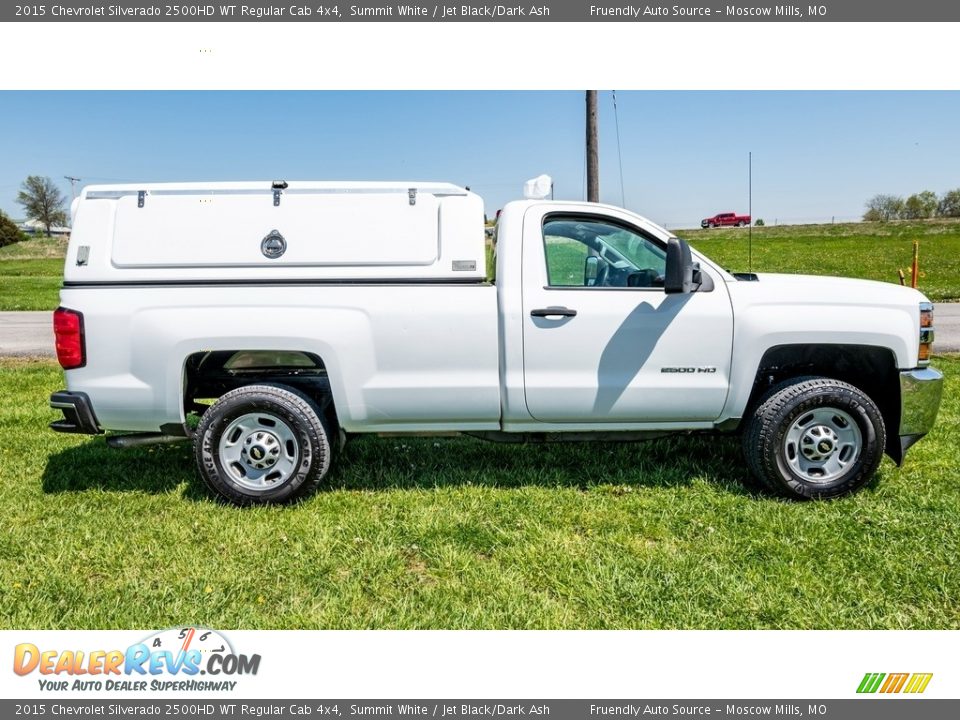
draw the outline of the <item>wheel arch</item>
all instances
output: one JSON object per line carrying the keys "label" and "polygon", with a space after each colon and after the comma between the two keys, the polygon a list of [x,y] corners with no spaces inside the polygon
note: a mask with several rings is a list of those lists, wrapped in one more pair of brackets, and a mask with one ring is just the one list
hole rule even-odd
{"label": "wheel arch", "polygon": [[852,344],[787,344],[770,347],[763,355],[754,376],[753,385],[742,417],[748,417],[754,412],[767,392],[772,388],[790,379],[808,376],[821,376],[846,382],[862,391],[877,404],[887,429],[885,453],[898,464],[902,463],[903,453],[898,435],[901,408],[900,399],[899,373],[895,353],[888,347]]}
{"label": "wheel arch", "polygon": [[318,353],[303,350],[250,348],[196,351],[184,358],[181,398],[184,418],[191,413],[203,414],[208,406],[201,400],[214,400],[239,387],[257,384],[280,385],[295,389],[307,396],[336,428],[340,426],[334,389],[331,385],[327,364]]}

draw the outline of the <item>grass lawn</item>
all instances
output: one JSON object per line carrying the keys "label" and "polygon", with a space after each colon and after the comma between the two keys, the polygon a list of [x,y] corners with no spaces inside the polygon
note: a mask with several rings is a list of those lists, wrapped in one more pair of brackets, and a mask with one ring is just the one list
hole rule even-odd
{"label": "grass lawn", "polygon": [[[753,271],[758,272],[774,272],[830,275],[898,282],[897,269],[904,270],[908,284],[913,240],[920,240],[920,274],[918,286],[932,301],[960,300],[960,220],[929,220],[882,223],[854,223],[831,225],[802,225],[753,228]],[[748,228],[675,231],[700,251],[729,270],[739,272],[748,270]]]}
{"label": "grass lawn", "polygon": [[62,279],[63,259],[4,260],[0,264],[0,310],[54,310],[59,303],[58,295]]}
{"label": "grass lawn", "polygon": [[362,439],[349,444],[325,490],[295,507],[240,509],[218,505],[196,478],[187,444],[114,452],[99,438],[56,435],[45,428],[55,414],[45,406],[48,393],[63,386],[58,368],[47,361],[0,360],[0,424],[5,436],[0,453],[0,628],[161,628],[187,622],[223,629],[284,628],[960,628],[960,356],[936,361],[950,382],[936,431],[912,450],[903,470],[885,460],[877,483],[854,497],[834,502],[798,504],[755,494],[739,483],[746,474],[734,439],[677,438],[640,445],[503,446],[466,439]]}
{"label": "grass lawn", "polygon": [[[921,240],[921,268],[920,289],[933,301],[960,300],[960,220],[931,220],[882,223],[854,223],[831,225],[769,226],[753,229],[753,270],[759,272],[780,272],[846,276],[897,282],[897,269],[910,270],[913,239]],[[0,310],[53,310],[58,304],[58,292],[62,279],[65,242],[59,239],[37,238],[0,249]],[[732,271],[746,271],[748,267],[747,229],[681,230],[676,232],[709,257]],[[488,272],[493,276],[493,254],[488,246]],[[582,275],[581,260],[575,269]]]}
{"label": "grass lawn", "polygon": [[33,238],[23,242],[0,248],[0,310],[52,310],[58,306],[58,293],[62,280],[66,241],[59,238]]}
{"label": "grass lawn", "polygon": [[[762,227],[753,229],[753,256],[752,267],[755,272],[777,272],[843,276],[899,283],[897,269],[904,269],[908,283],[913,239],[920,239],[920,276],[919,289],[934,301],[960,300],[960,220],[932,220],[927,221]],[[675,230],[676,234],[684,238],[705,255],[732,272],[745,272],[749,268],[748,227],[707,230]],[[557,266],[550,269],[562,276],[583,277],[583,254],[574,248],[568,253],[555,252]]]}

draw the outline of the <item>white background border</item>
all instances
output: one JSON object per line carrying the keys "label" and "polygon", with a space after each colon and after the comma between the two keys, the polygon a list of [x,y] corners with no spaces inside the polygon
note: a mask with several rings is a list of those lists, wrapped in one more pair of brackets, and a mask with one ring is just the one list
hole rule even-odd
{"label": "white background border", "polygon": [[[804,24],[783,22],[734,24],[664,23],[521,23],[487,24],[342,23],[334,25],[283,23],[72,23],[6,24],[0,49],[3,72],[0,87],[7,89],[575,89],[590,87],[632,89],[958,89],[957,27],[948,23]],[[228,633],[239,651],[263,655],[262,674],[244,683],[240,697],[516,697],[589,698],[659,697],[850,698],[864,672],[933,672],[935,676],[924,697],[959,697],[956,632],[751,632],[747,631],[473,632],[237,632]],[[118,631],[0,631],[0,667],[7,666],[16,643],[29,642],[57,649],[113,649],[136,641],[143,633]],[[5,670],[1,693],[5,697],[41,697],[35,677],[11,679]]]}
{"label": "white background border", "polygon": [[[262,655],[260,671],[255,677],[240,678],[235,693],[193,693],[193,697],[286,698],[461,698],[597,699],[658,698],[842,699],[854,697],[865,672],[931,672],[935,674],[923,695],[879,698],[907,702],[915,698],[959,698],[956,631],[225,631],[236,653]],[[0,666],[5,668],[0,696],[9,698],[50,697],[69,698],[132,697],[114,693],[42,693],[38,686],[39,672],[19,678],[10,671],[16,643],[30,642],[43,650],[123,650],[153,633],[149,631],[0,631]],[[195,680],[236,679],[196,675]],[[187,677],[163,675],[162,680],[192,679]]]}
{"label": "white background border", "polygon": [[7,23],[0,46],[0,66],[17,69],[0,74],[0,89],[584,89],[957,89],[960,85],[957,56],[957,23],[666,23],[338,23],[113,23]]}

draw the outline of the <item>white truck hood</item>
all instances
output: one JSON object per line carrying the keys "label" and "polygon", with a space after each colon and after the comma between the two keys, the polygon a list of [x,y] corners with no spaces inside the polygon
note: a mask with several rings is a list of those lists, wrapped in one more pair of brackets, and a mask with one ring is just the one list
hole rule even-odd
{"label": "white truck hood", "polygon": [[727,284],[734,299],[749,304],[759,303],[777,305],[834,305],[908,308],[914,313],[918,312],[919,303],[928,299],[917,290],[891,283],[840,277],[763,273],[757,275],[757,281],[735,281]]}
{"label": "white truck hood", "polygon": [[925,296],[916,290],[889,283],[836,277],[775,274],[760,274],[757,281],[727,282],[734,318],[735,347],[770,347],[795,344],[839,344],[884,347],[893,351],[898,368],[916,367],[919,341],[920,303],[926,301]]}

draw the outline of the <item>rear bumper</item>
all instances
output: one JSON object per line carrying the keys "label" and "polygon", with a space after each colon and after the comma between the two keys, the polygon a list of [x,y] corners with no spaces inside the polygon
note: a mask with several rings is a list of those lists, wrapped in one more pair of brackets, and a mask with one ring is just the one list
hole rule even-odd
{"label": "rear bumper", "polygon": [[900,386],[901,406],[899,434],[902,455],[911,446],[928,433],[933,426],[937,416],[941,400],[943,387],[943,374],[932,368],[924,368],[900,372]]}
{"label": "rear bumper", "polygon": [[62,411],[64,418],[50,423],[50,428],[58,432],[88,434],[94,435],[103,433],[99,426],[88,396],[82,392],[59,391],[52,394],[50,398],[50,407]]}

